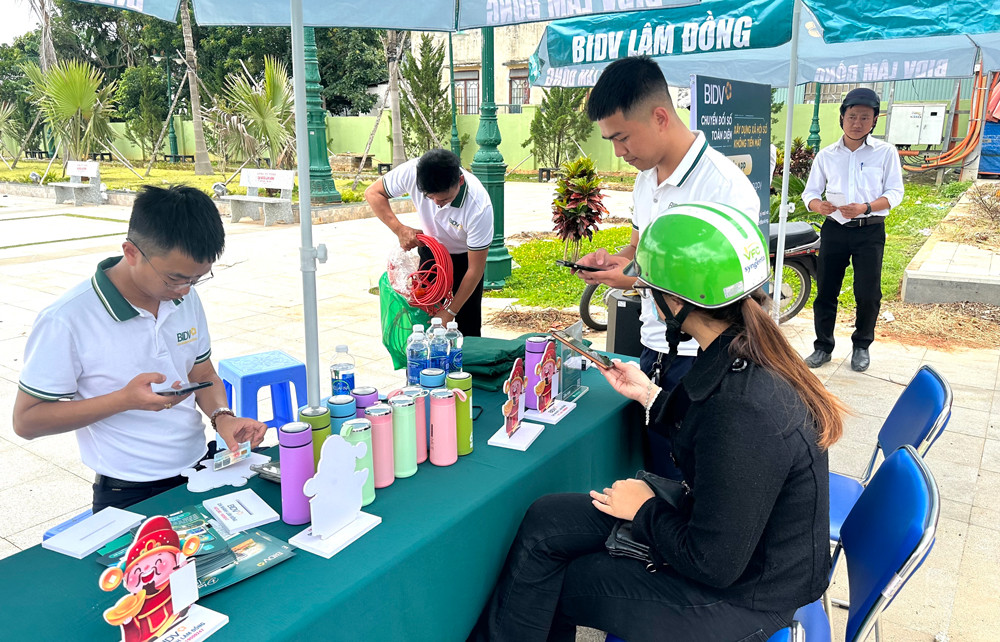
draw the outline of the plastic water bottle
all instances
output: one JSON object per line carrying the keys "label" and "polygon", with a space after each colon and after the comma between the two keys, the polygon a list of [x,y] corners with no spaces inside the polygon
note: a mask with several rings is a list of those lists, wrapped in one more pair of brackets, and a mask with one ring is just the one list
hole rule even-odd
{"label": "plastic water bottle", "polygon": [[341,395],[349,395],[355,387],[355,360],[348,352],[348,345],[338,345],[330,369],[332,396]]}
{"label": "plastic water bottle", "polygon": [[464,339],[462,334],[458,329],[458,325],[456,321],[452,321],[447,324],[445,336],[449,344],[449,372],[460,372],[463,368],[463,357],[462,348]]}
{"label": "plastic water bottle", "polygon": [[407,383],[410,385],[419,385],[420,379],[420,372],[429,366],[430,359],[429,346],[427,339],[422,331],[417,332],[416,328],[421,326],[415,326],[414,332],[408,342],[407,353]]}
{"label": "plastic water bottle", "polygon": [[449,343],[445,336],[446,330],[442,327],[436,327],[429,344],[430,352],[430,367],[442,369],[447,374],[449,365]]}
{"label": "plastic water bottle", "polygon": [[443,323],[441,317],[433,317],[431,320],[431,326],[427,333],[429,337],[433,336],[435,330],[439,328],[444,329]]}

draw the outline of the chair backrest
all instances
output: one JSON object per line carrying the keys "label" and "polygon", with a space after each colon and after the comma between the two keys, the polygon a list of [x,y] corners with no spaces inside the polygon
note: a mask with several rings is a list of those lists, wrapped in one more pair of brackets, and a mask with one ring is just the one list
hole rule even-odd
{"label": "chair backrest", "polygon": [[878,436],[878,446],[864,475],[865,481],[871,476],[878,450],[886,456],[904,445],[911,445],[923,456],[943,431],[950,417],[952,402],[952,392],[949,384],[932,366],[921,366],[900,395],[883,424]]}
{"label": "chair backrest", "polygon": [[842,549],[847,561],[850,598],[850,605],[845,639],[849,642],[864,640],[874,626],[878,616],[891,602],[897,592],[922,562],[932,547],[940,510],[937,485],[932,475],[915,448],[906,445],[889,455],[874,475],[843,524],[837,554]]}
{"label": "chair backrest", "polygon": [[793,621],[790,626],[778,631],[768,638],[767,642],[806,642],[804,629],[799,622]]}

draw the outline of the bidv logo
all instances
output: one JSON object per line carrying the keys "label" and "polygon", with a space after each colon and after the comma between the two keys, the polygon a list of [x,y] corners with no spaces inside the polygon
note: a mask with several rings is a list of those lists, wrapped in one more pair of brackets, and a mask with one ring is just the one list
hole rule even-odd
{"label": "bidv logo", "polygon": [[732,98],[732,86],[730,82],[726,82],[724,85],[712,84],[706,84],[704,87],[704,103],[711,105],[721,105]]}
{"label": "bidv logo", "polygon": [[182,345],[190,342],[195,340],[197,333],[197,329],[193,327],[188,330],[177,333],[177,344]]}
{"label": "bidv logo", "polygon": [[762,249],[759,244],[750,244],[745,246],[742,253],[744,258],[743,265],[743,272],[748,275],[753,273],[764,262],[766,258]]}

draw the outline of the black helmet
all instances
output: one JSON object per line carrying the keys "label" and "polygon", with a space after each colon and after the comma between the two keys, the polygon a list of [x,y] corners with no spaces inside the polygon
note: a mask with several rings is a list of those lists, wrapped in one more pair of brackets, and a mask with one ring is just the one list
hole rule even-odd
{"label": "black helmet", "polygon": [[840,115],[843,117],[848,107],[860,105],[874,108],[876,119],[880,111],[880,101],[876,92],[868,88],[857,88],[848,92],[843,101],[840,107]]}

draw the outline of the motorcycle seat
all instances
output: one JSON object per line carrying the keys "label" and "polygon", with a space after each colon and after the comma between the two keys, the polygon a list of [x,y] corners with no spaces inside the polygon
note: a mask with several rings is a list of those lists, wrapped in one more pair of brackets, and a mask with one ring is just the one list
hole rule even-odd
{"label": "motorcycle seat", "polygon": [[[786,250],[808,244],[813,242],[818,238],[818,234],[815,228],[810,224],[806,222],[788,222],[786,225],[786,235],[785,246]],[[777,245],[778,225],[773,223],[769,227],[769,252],[773,255],[776,251]]]}

